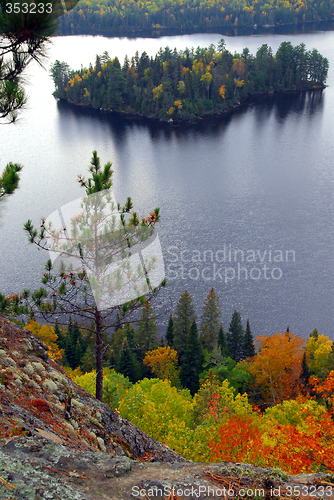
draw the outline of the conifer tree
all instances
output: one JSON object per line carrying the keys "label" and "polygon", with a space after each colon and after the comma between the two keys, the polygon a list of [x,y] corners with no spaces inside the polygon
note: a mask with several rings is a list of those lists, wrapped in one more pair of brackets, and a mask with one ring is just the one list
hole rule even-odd
{"label": "conifer tree", "polygon": [[218,296],[215,293],[214,288],[212,288],[204,302],[203,310],[201,318],[200,333],[200,339],[202,343],[204,348],[208,350],[208,352],[212,352],[215,346],[217,346],[219,330],[219,326],[221,314]]}
{"label": "conifer tree", "polygon": [[127,339],[125,339],[120,357],[116,366],[116,371],[122,374],[126,377],[128,377],[130,381],[134,383],[138,381],[139,377],[138,370],[138,365],[136,361],[135,357],[132,351],[129,347]]}
{"label": "conifer tree", "polygon": [[223,325],[221,323],[220,326],[218,336],[218,347],[220,348],[222,357],[227,357],[230,355],[229,354],[226,337],[223,329]]}
{"label": "conifer tree", "polygon": [[[71,232],[68,237],[66,226],[59,230],[49,226],[43,218],[39,234],[30,220],[24,225],[30,242],[45,250],[49,250],[46,238],[50,237],[53,246],[61,242],[61,255],[74,260],[76,267],[80,263],[82,267],[76,270],[61,266],[58,273],[54,273],[51,258],[46,265],[42,280],[44,286],[31,294],[29,290],[24,290],[22,296],[4,300],[0,297],[0,308],[16,314],[38,314],[49,323],[60,315],[64,324],[69,316],[85,320],[85,330],[95,334],[96,384],[96,398],[102,401],[103,391],[103,332],[115,326],[118,312],[123,324],[129,321],[130,315],[145,305],[145,311],[150,310],[148,304],[156,298],[161,287],[165,285],[165,280],[153,288],[148,276],[155,263],[146,258],[146,269],[138,267],[133,271],[128,259],[131,255],[131,248],[138,243],[142,243],[154,234],[154,226],[160,217],[158,207],[140,222],[136,212],[131,211],[132,203],[129,197],[124,206],[115,205],[109,190],[112,185],[112,172],[110,161],[102,168],[97,154],[94,150],[89,170],[93,177],[86,179],[79,175],[79,182],[86,192],[81,205],[85,209],[71,220]],[[123,299],[125,291],[133,283],[135,292],[127,302]],[[111,300],[120,288],[123,294],[120,303]],[[125,269],[113,266],[115,259],[123,265]],[[127,280],[123,288],[123,275]],[[93,270],[92,274],[88,274],[87,268]],[[103,300],[106,289],[107,300]],[[150,329],[146,334],[153,335]],[[109,268],[112,274],[106,274]]]}
{"label": "conifer tree", "polygon": [[305,351],[303,355],[302,361],[301,372],[299,377],[300,383],[302,387],[301,387],[303,394],[309,394],[311,389],[309,382],[310,376],[311,376],[311,372],[308,365],[306,351]]}
{"label": "conifer tree", "polygon": [[165,337],[166,341],[166,344],[171,347],[173,347],[173,327],[174,323],[172,315],[172,313],[170,313],[170,315],[167,328]]}
{"label": "conifer tree", "polygon": [[249,319],[247,319],[247,321],[245,333],[244,337],[243,354],[243,358],[253,357],[255,355],[255,351],[254,342],[249,323]]}
{"label": "conifer tree", "polygon": [[204,360],[202,345],[199,339],[197,325],[195,320],[193,320],[187,339],[186,348],[183,359],[180,378],[182,386],[189,389],[193,397],[193,395],[199,390],[199,376],[202,371]]}
{"label": "conifer tree", "polygon": [[146,302],[143,306],[141,311],[141,315],[137,323],[138,327],[135,336],[136,343],[137,343],[141,359],[144,359],[145,353],[150,350],[154,349],[158,347],[157,334],[157,324],[156,317],[151,306],[149,302]]}
{"label": "conifer tree", "polygon": [[192,302],[192,298],[187,290],[181,296],[178,302],[176,312],[174,316],[173,339],[173,348],[177,351],[179,364],[182,366],[183,358],[186,349],[186,345],[187,339],[192,323],[196,318],[194,308]]}
{"label": "conifer tree", "polygon": [[232,313],[232,318],[229,327],[229,332],[227,335],[227,342],[228,348],[231,358],[238,362],[243,358],[244,336],[244,332],[242,326],[241,320],[241,316],[239,311],[235,310],[233,314]]}

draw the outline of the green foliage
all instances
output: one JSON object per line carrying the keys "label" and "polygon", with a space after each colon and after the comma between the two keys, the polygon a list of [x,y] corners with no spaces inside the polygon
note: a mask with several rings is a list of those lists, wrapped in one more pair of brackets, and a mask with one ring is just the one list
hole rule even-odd
{"label": "green foliage", "polygon": [[[127,391],[132,385],[128,378],[119,373],[117,373],[113,370],[106,368],[105,367],[103,375],[103,402],[107,404],[114,409],[118,409],[119,401],[123,398]],[[71,376],[74,382],[79,385],[90,393],[95,397],[96,383],[95,385],[96,375],[96,371],[92,370],[91,372],[76,376]]]}
{"label": "green foliage", "polygon": [[219,329],[218,336],[218,347],[220,348],[222,357],[228,357],[229,353],[227,343],[226,336],[224,332],[222,324],[221,324]]}
{"label": "green foliage", "polygon": [[142,308],[140,317],[137,323],[137,329],[135,335],[135,340],[138,347],[139,352],[141,359],[143,359],[147,351],[154,349],[158,347],[157,336],[157,323],[155,315],[151,306],[149,302],[145,302]]}
{"label": "green foliage", "polygon": [[66,70],[70,77],[64,89],[62,63],[56,62],[52,69],[56,89],[55,96],[64,98],[73,103],[125,113],[178,121],[193,119],[197,117],[220,112],[230,109],[249,96],[260,93],[290,91],[312,89],[324,86],[328,68],[328,60],[320,55],[316,50],[306,51],[305,45],[301,44],[294,48],[290,42],[282,42],[275,57],[266,43],[258,49],[255,57],[245,50],[240,54],[232,54],[221,46],[180,51],[161,48],[155,57],[149,58],[145,52],[128,60],[121,66],[117,58],[108,60],[101,65],[101,57],[97,57],[96,66],[73,72]]}
{"label": "green foliage", "polygon": [[263,423],[266,427],[269,424],[291,425],[300,430],[307,430],[307,426],[305,423],[306,416],[311,416],[320,421],[322,416],[326,413],[326,408],[313,400],[309,400],[299,403],[298,400],[290,400],[266,409],[263,416]]}
{"label": "green foliage", "polygon": [[244,358],[244,354],[243,350],[244,344],[244,332],[242,326],[241,320],[241,316],[239,311],[235,310],[232,317],[229,327],[229,332],[227,335],[227,340],[228,350],[232,358],[237,362]]}
{"label": "green foliage", "polygon": [[134,353],[129,346],[127,339],[125,339],[123,344],[121,353],[118,359],[116,366],[116,372],[120,373],[126,377],[132,382],[137,382],[140,377],[141,373],[139,362],[137,360]]}
{"label": "green foliage", "polygon": [[219,329],[221,314],[219,300],[218,296],[215,293],[214,288],[212,288],[204,302],[204,304],[201,318],[200,333],[200,339],[202,343],[204,348],[211,352],[217,345],[218,341]]}
{"label": "green foliage", "polygon": [[201,373],[204,361],[204,357],[202,347],[198,335],[197,326],[195,320],[193,320],[186,342],[186,348],[182,364],[180,380],[183,387],[188,389],[193,396],[198,391],[199,387],[199,374]]}
{"label": "green foliage", "polygon": [[[15,121],[19,111],[23,108],[27,101],[27,97],[23,88],[23,79],[22,74],[31,61],[35,60],[41,64],[45,56],[45,45],[50,42],[50,37],[55,33],[57,26],[52,16],[43,9],[43,14],[40,10],[33,13],[25,14],[21,11],[22,7],[21,3],[13,4],[9,3],[5,0],[0,0],[0,118],[10,123]],[[14,5],[19,7],[19,12],[14,12]],[[9,8],[13,12],[8,12]]]}
{"label": "green foliage", "polygon": [[62,330],[59,327],[58,323],[56,323],[55,332],[58,335],[57,344],[60,349],[64,349],[65,355],[65,364],[72,369],[74,369],[78,367],[82,368],[82,364],[88,345],[87,339],[83,336],[82,332],[79,327],[77,322],[72,322],[71,317],[66,328]]}
{"label": "green foliage", "polygon": [[173,337],[173,348],[177,351],[178,355],[179,364],[182,365],[188,337],[192,323],[196,319],[191,297],[187,290],[181,296],[177,304],[176,312],[174,316]]}
{"label": "green foliage", "polygon": [[178,390],[174,387],[172,387],[170,382],[159,379],[145,379],[130,388],[120,403],[119,408],[121,415],[161,442],[165,442],[172,422],[184,421],[187,426],[191,421],[192,411],[192,399],[188,390]]}
{"label": "green foliage", "polygon": [[171,347],[173,347],[173,327],[174,323],[172,315],[172,313],[170,313],[170,316],[168,322],[165,338],[166,342],[166,344],[170,346]]}
{"label": "green foliage", "polygon": [[10,161],[7,165],[0,178],[0,199],[6,195],[12,194],[14,190],[18,187],[19,179],[18,172],[22,170],[22,165],[18,164],[14,164]]}
{"label": "green foliage", "polygon": [[249,323],[249,319],[247,319],[246,329],[245,331],[243,349],[243,358],[253,357],[255,355],[255,351],[254,340],[251,331]]}

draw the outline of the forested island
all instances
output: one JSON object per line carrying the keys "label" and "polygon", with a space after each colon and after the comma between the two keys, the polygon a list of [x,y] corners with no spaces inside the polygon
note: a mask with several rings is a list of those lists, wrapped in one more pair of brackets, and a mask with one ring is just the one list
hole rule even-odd
{"label": "forested island", "polygon": [[74,104],[132,115],[175,121],[191,120],[231,110],[252,95],[306,90],[324,88],[329,66],[328,59],[324,57],[315,49],[307,51],[303,43],[295,47],[289,42],[282,42],[275,55],[267,44],[263,44],[257,51],[255,56],[251,55],[248,48],[244,48],[241,54],[237,53],[233,54],[226,50],[224,39],[216,46],[211,44],[209,48],[186,49],[182,51],[172,50],[168,47],[159,50],[155,57],[150,57],[144,52],[139,56],[138,51],[131,60],[126,56],[122,67],[117,57],[112,60],[108,53],[96,57],[95,65],[76,71],[71,70],[66,63],[56,61],[51,70],[56,89],[54,93],[55,97],[66,100]]}
{"label": "forested island", "polygon": [[293,0],[210,0],[204,2],[200,0],[158,0],[154,1],[130,0],[81,0],[75,8],[61,18],[61,33],[65,35],[72,34],[96,34],[113,35],[121,33],[134,33],[167,29],[188,31],[193,32],[216,28],[220,29],[241,26],[262,26],[309,22],[314,22],[322,20],[333,21],[334,7],[332,0],[308,0]]}

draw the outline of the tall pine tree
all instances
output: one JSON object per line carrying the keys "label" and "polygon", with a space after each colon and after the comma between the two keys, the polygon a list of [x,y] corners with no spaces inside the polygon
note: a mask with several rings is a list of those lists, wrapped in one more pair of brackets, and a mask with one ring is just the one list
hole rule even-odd
{"label": "tall pine tree", "polygon": [[218,347],[220,348],[222,357],[224,358],[229,356],[229,353],[227,343],[226,336],[223,329],[223,325],[221,323],[220,326],[218,336]]}
{"label": "tall pine tree", "polygon": [[171,347],[173,347],[173,329],[174,323],[172,315],[172,313],[170,313],[170,315],[167,328],[165,337],[166,341],[166,344]]}
{"label": "tall pine tree", "polygon": [[203,310],[201,318],[200,333],[200,339],[204,348],[209,352],[212,352],[215,346],[217,346],[219,330],[220,320],[221,314],[218,296],[215,293],[214,288],[212,288],[204,302]]}
{"label": "tall pine tree", "polygon": [[176,312],[174,316],[173,341],[173,348],[178,352],[178,357],[179,365],[182,365],[184,355],[186,348],[187,339],[193,320],[197,320],[196,319],[194,308],[192,302],[192,298],[187,290],[181,296],[178,302]]}
{"label": "tall pine tree", "polygon": [[199,376],[202,371],[204,361],[204,357],[201,343],[198,337],[198,331],[196,322],[193,320],[187,339],[186,348],[183,359],[180,378],[182,386],[189,389],[193,397],[193,395],[199,390]]}
{"label": "tall pine tree", "polygon": [[232,315],[232,318],[229,327],[229,332],[227,335],[227,342],[228,348],[231,358],[238,362],[243,358],[244,336],[244,332],[242,326],[241,320],[241,316],[239,311],[235,310]]}
{"label": "tall pine tree", "polygon": [[253,357],[255,355],[255,351],[254,342],[249,323],[249,319],[247,319],[247,321],[244,339],[243,352],[243,358]]}
{"label": "tall pine tree", "polygon": [[157,334],[157,324],[156,317],[153,311],[152,307],[149,302],[145,302],[142,308],[141,314],[138,323],[138,328],[135,335],[135,340],[138,346],[139,351],[141,359],[144,359],[146,352],[150,350],[154,349],[158,347]]}

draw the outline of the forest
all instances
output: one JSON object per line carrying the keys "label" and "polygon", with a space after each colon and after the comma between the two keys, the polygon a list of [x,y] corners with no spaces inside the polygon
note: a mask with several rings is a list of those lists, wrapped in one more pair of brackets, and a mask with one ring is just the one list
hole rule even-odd
{"label": "forest", "polygon": [[299,23],[323,20],[333,21],[334,9],[332,0],[293,0],[210,0],[205,2],[198,0],[159,0],[155,1],[127,0],[81,0],[76,7],[61,18],[61,35],[78,34],[101,34],[112,36],[116,34],[146,32],[151,31],[160,32],[164,29],[182,30],[192,32],[215,28],[226,28],[242,26],[265,26],[277,24]]}
{"label": "forest", "polygon": [[[289,331],[253,338],[249,319],[244,329],[240,312],[234,311],[229,325],[225,332],[221,320],[221,308],[218,296],[212,287],[204,302],[200,320],[196,318],[191,295],[186,291],[181,295],[174,313],[170,315],[163,338],[159,337],[156,317],[149,302],[145,303],[136,324],[115,325],[112,335],[105,333],[104,342],[105,348],[103,386],[103,401],[125,418],[190,460],[204,462],[232,461],[279,468],[288,473],[334,472],[333,448],[334,426],[334,344],[326,335],[320,335],[315,328],[306,340]],[[75,322],[70,321],[67,327],[40,325],[32,318],[26,327],[49,346],[51,357],[63,366],[75,382],[95,396],[94,339]]]}
{"label": "forest", "polygon": [[307,51],[303,43],[295,47],[289,42],[282,42],[275,55],[267,44],[263,44],[257,51],[255,56],[251,55],[248,48],[244,48],[241,54],[233,54],[226,50],[223,38],[216,46],[212,45],[208,48],[186,49],[182,51],[172,50],[168,47],[161,48],[154,58],[148,56],[145,51],[139,56],[138,52],[130,59],[126,56],[122,67],[117,57],[112,60],[108,53],[96,57],[95,65],[76,71],[71,70],[66,63],[56,61],[51,70],[56,90],[53,95],[77,105],[89,106],[93,108],[172,121],[192,120],[207,115],[216,114],[232,109],[250,96],[267,93],[294,91],[322,88],[325,86],[329,63],[317,50]]}

